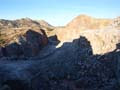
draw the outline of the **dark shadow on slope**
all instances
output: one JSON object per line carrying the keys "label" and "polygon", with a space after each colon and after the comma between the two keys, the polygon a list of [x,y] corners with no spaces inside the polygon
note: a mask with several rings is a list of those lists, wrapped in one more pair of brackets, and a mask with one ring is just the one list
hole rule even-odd
{"label": "dark shadow on slope", "polygon": [[[7,62],[0,65],[0,82],[3,83],[3,82],[9,84],[9,86],[14,85],[11,87],[15,86],[13,90],[16,90],[16,87],[19,88],[18,84],[10,84],[6,82],[8,81],[12,83],[13,82],[8,80],[11,78],[14,80],[13,77],[20,77],[16,79],[22,81],[23,77],[18,75],[20,74],[21,75],[21,73],[27,77],[23,80],[27,81],[32,81],[27,85],[29,86],[23,85],[25,81],[19,83],[22,83],[22,88],[32,88],[32,90],[51,90],[49,89],[56,90],[81,90],[119,90],[118,86],[119,86],[118,80],[119,76],[119,73],[116,73],[118,69],[118,62],[120,58],[120,53],[119,48],[120,50],[120,46],[119,42],[116,46],[116,48],[113,52],[109,52],[103,55],[93,55],[92,47],[91,46],[89,41],[84,37],[80,37],[79,39],[76,39],[72,42],[66,42],[59,48],[53,53],[50,56],[38,59],[38,61],[33,61],[30,63],[30,61],[26,61],[20,65],[17,61],[14,63]],[[31,65],[26,66],[27,62]],[[26,76],[28,75],[32,76],[30,77]]]}
{"label": "dark shadow on slope", "polygon": [[54,35],[52,36],[51,36],[48,38],[50,43],[55,44],[57,46],[60,42],[57,37],[58,36]]}

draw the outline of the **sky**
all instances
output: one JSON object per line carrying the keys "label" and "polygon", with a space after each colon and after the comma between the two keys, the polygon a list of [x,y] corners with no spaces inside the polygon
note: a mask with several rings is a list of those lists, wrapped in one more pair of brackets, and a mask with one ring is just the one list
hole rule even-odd
{"label": "sky", "polygon": [[120,16],[120,0],[0,0],[0,19],[8,19],[13,20],[15,19],[26,18],[26,17],[37,20],[44,20],[51,24],[52,25],[57,26],[61,26],[65,25],[69,22],[75,17],[81,14],[85,14],[91,16],[99,18],[114,18],[118,16]]}

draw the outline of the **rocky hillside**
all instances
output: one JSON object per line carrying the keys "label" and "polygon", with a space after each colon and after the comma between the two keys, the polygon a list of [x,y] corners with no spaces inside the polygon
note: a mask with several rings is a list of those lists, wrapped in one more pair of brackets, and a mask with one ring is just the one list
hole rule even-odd
{"label": "rocky hillside", "polygon": [[45,21],[39,21],[33,20],[29,18],[21,18],[23,19],[12,20],[8,20],[0,19],[0,29],[4,29],[13,28],[17,28],[15,29],[19,28],[17,29],[22,28],[39,28],[43,26],[44,27],[50,28],[51,27],[52,29],[53,26],[49,24]]}
{"label": "rocky hillside", "polygon": [[21,35],[22,36],[30,29],[37,31],[41,30],[39,29],[44,29],[46,33],[47,34],[54,29],[54,27],[46,22],[44,21],[37,21],[27,18],[21,18],[23,19],[13,20],[7,20],[1,19],[0,22],[0,46],[3,46],[8,44],[14,41],[15,41],[15,39]]}
{"label": "rocky hillside", "polygon": [[55,34],[56,34],[59,41],[61,41],[61,43],[56,47],[60,47],[62,44],[62,43],[66,42],[70,42],[74,40],[74,39],[79,37],[81,36],[85,36],[91,43],[94,54],[101,54],[106,53],[115,49],[115,45],[120,42],[120,36],[119,23],[119,19],[120,21],[119,17],[114,19],[99,19],[93,18],[89,16],[83,15],[79,15],[81,16],[78,16],[69,23],[64,27],[60,28],[56,28],[55,30]]}
{"label": "rocky hillside", "polygon": [[120,37],[119,32],[120,34],[119,30],[120,18],[118,17],[114,19],[101,19],[93,18],[89,16],[85,15],[80,15],[78,16],[65,26],[61,27],[54,27],[43,20],[39,21],[32,20],[28,18],[25,18],[17,20],[5,20],[1,19],[0,22],[0,28],[1,33],[0,38],[0,45],[2,46],[6,46],[12,43],[20,43],[19,38],[22,37],[26,38],[26,34],[30,29],[36,32],[41,32],[40,29],[44,29],[47,36],[44,37],[49,37],[55,40],[57,39],[61,42],[56,46],[57,48],[60,47],[65,42],[70,42],[74,40],[75,39],[79,38],[81,36],[85,36],[91,43],[94,54],[103,54],[111,51],[115,49],[115,45],[120,41],[119,38]]}
{"label": "rocky hillside", "polygon": [[29,19],[23,19],[11,21],[7,20],[1,20],[0,33],[0,45],[1,43],[0,50],[0,90],[120,90],[120,36],[119,21],[119,17],[116,19],[96,19],[85,15],[81,15],[76,18],[71,22],[67,25],[62,27],[54,27],[50,25],[44,21],[36,21]]}
{"label": "rocky hillside", "polygon": [[[75,39],[79,38],[80,36],[84,36],[90,41],[94,54],[101,54],[109,52],[115,49],[116,48],[116,44],[120,42],[120,30],[114,29],[113,31],[112,29],[110,30],[111,29],[105,30],[93,30],[95,31],[91,30],[93,31],[90,30],[82,31],[78,29],[79,30],[69,29],[69,30],[65,28],[64,29],[60,29],[57,33],[56,32],[58,40],[62,41],[61,42],[58,46],[59,47],[63,44],[61,43],[67,42],[71,42]],[[66,35],[63,35],[64,34]]]}

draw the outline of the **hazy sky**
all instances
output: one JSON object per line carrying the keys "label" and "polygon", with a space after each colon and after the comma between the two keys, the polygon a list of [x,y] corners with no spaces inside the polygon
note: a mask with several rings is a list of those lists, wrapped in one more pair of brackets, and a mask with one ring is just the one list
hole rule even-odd
{"label": "hazy sky", "polygon": [[34,19],[43,19],[50,23],[50,24],[55,25],[64,25],[68,23],[70,21],[75,17],[81,14],[85,14],[96,17],[111,18],[113,18],[117,16],[120,16],[120,0],[0,0],[0,19],[16,19],[20,18],[27,17]]}

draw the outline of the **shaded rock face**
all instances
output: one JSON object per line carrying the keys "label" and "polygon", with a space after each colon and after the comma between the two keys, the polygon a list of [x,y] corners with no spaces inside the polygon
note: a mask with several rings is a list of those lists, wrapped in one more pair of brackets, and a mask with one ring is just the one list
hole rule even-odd
{"label": "shaded rock face", "polygon": [[[37,62],[36,60],[27,61],[15,62],[1,62],[0,69],[0,79],[0,83],[4,82],[10,86],[13,90],[19,87],[24,89],[25,87],[25,90],[30,90],[32,87],[32,90],[81,90],[119,90],[118,85],[118,83],[119,73],[115,71],[117,71],[116,67],[118,64],[118,60],[120,60],[119,55],[120,51],[118,51],[119,47],[119,43],[117,46],[115,50],[111,52],[109,52],[103,55],[94,55],[92,49],[91,44],[89,40],[83,36],[82,36],[78,39],[73,40],[73,42],[65,42],[60,48],[56,49],[56,51],[50,55],[44,58],[37,58]],[[20,83],[20,86],[17,85]],[[13,83],[16,82],[16,84]]]}
{"label": "shaded rock face", "polygon": [[40,32],[36,32],[32,30],[28,30],[30,31],[27,31],[25,35],[26,37],[26,41],[28,41],[28,43],[32,45],[32,44],[35,45],[36,45],[36,47],[40,46],[41,45],[46,45],[47,43],[47,37],[44,31],[43,30],[40,34]]}
{"label": "shaded rock face", "polygon": [[2,47],[0,47],[0,57],[2,57]]}
{"label": "shaded rock face", "polygon": [[22,54],[22,50],[21,50],[19,45],[17,43],[13,43],[5,47],[6,56],[16,56],[17,55],[18,56]]}
{"label": "shaded rock face", "polygon": [[46,45],[47,45],[48,41],[48,39],[44,31],[44,30],[41,29],[40,31],[35,31],[30,29],[30,30],[27,31],[24,36],[19,36],[19,37],[15,39],[17,39],[16,41],[18,42],[14,42],[9,44],[4,47],[4,53],[3,51],[1,52],[5,54],[2,55],[9,56],[16,56],[18,57],[22,55],[25,56],[33,56],[37,55],[42,48]]}
{"label": "shaded rock face", "polygon": [[119,85],[120,85],[120,44],[119,42],[116,46],[117,50],[116,48],[117,53],[116,58],[118,59],[116,67],[117,67],[116,70],[116,74]]}
{"label": "shaded rock face", "polygon": [[40,32],[36,32],[31,30],[27,31],[25,37],[26,35],[26,39],[28,46],[27,44],[28,48],[30,48],[33,53],[32,54],[34,55],[39,53],[37,52],[41,51],[39,50],[42,49],[42,46],[43,48],[46,44],[47,46],[48,40],[48,39],[44,31],[43,32],[42,28]]}

